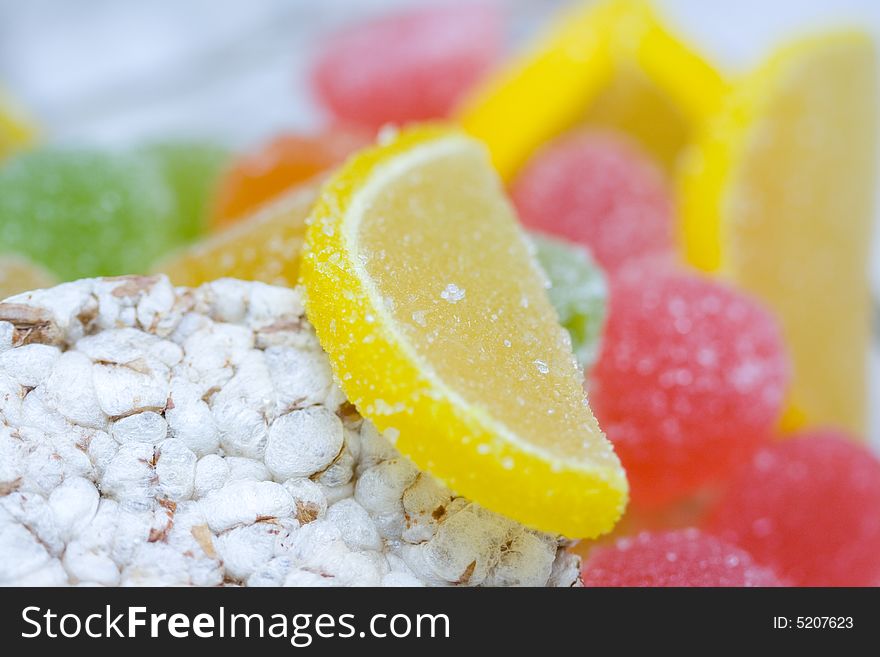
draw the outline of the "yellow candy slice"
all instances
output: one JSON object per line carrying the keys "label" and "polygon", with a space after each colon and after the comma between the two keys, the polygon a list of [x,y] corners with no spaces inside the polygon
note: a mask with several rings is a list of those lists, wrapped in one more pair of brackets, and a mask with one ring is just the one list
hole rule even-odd
{"label": "yellow candy slice", "polygon": [[690,136],[693,126],[717,105],[726,87],[719,74],[664,27],[646,2],[639,0],[609,0],[598,3],[582,3],[562,14],[525,54],[475,93],[461,108],[460,117],[464,129],[489,145],[495,167],[508,180],[541,144],[578,124],[613,128],[630,134],[670,170]]}
{"label": "yellow candy slice", "polygon": [[36,128],[20,107],[7,93],[0,89],[0,160],[32,142],[36,135]]}
{"label": "yellow candy slice", "polygon": [[6,253],[0,255],[0,300],[19,293],[36,289],[51,287],[58,283],[56,276],[42,267],[19,255]]}
{"label": "yellow candy slice", "polygon": [[535,262],[483,145],[457,132],[433,126],[411,129],[353,158],[328,181],[314,209],[302,265],[307,312],[345,393],[363,414],[396,437],[397,448],[454,489],[491,509],[535,528],[574,537],[593,537],[610,530],[623,511],[628,491],[624,471],[588,407],[568,340],[546,295],[543,275]]}
{"label": "yellow candy slice", "polygon": [[300,254],[304,239],[306,218],[317,195],[317,183],[309,183],[293,190],[265,207],[254,215],[172,256],[154,268],[156,272],[166,273],[175,285],[195,286],[223,277],[228,277],[265,282],[271,284],[292,286],[296,284],[299,276]]}
{"label": "yellow candy slice", "polygon": [[783,49],[735,89],[717,117],[709,123],[683,162],[679,187],[685,249],[689,261],[705,270],[714,271],[763,299],[779,316],[794,361],[795,375],[786,425],[836,425],[863,434],[866,420],[866,371],[870,323],[870,295],[867,275],[875,180],[877,102],[875,55],[869,36],[847,31],[805,40]]}

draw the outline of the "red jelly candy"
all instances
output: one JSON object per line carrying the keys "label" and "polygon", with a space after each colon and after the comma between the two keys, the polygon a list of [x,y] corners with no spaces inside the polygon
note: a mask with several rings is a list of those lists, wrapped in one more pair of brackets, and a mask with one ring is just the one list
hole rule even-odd
{"label": "red jelly candy", "polygon": [[820,430],[803,433],[761,449],[730,481],[723,496],[708,517],[707,529],[745,548],[793,584],[808,586],[880,586],[880,461],[864,447],[837,431]]}
{"label": "red jelly candy", "polygon": [[576,132],[562,137],[539,151],[524,168],[512,185],[511,194],[521,219],[525,225],[549,234],[559,235],[587,246],[606,271],[612,273],[627,262],[648,254],[671,252],[673,229],[671,197],[661,171],[627,138],[608,132]]}
{"label": "red jelly candy", "polygon": [[778,327],[772,316],[752,299],[720,283],[668,266],[649,263],[628,268],[612,281],[609,312],[600,357],[589,377],[591,407],[621,459],[629,477],[633,504],[646,508],[664,504],[720,480],[748,458],[756,448],[771,436],[780,414],[791,370]]}
{"label": "red jelly candy", "polygon": [[757,565],[747,551],[720,539],[692,528],[660,533],[641,533],[636,536],[618,539],[613,545],[594,548],[584,563],[582,576],[585,586],[630,587],[735,587],[780,586],[781,582],[770,569]]}
{"label": "red jelly candy", "polygon": [[351,27],[333,36],[324,44],[313,69],[313,86],[320,100],[339,119],[371,127],[378,127],[389,122],[401,123],[446,116],[457,102],[489,69],[502,51],[502,21],[495,3],[458,4],[424,7]]}

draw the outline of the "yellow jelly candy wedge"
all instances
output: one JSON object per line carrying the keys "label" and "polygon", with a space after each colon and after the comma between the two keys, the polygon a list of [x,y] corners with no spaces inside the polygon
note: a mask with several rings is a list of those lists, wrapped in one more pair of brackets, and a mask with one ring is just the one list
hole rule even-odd
{"label": "yellow jelly candy wedge", "polygon": [[493,163],[502,177],[509,178],[539,145],[577,123],[598,93],[611,79],[613,66],[608,42],[615,13],[613,3],[604,2],[587,6],[577,6],[560,14],[550,27],[527,52],[466,101],[460,112],[460,118],[463,128],[489,145]]}
{"label": "yellow jelly candy wedge", "polygon": [[615,66],[613,78],[586,110],[581,121],[585,125],[615,129],[630,135],[668,172],[672,173],[682,150],[689,142],[697,126],[716,110],[725,94],[727,87],[720,74],[694,51],[684,44],[665,27],[647,2],[636,0],[618,0],[618,13],[611,42]]}
{"label": "yellow jelly candy wedge", "polygon": [[265,206],[253,216],[243,220],[197,244],[173,255],[155,267],[154,271],[167,274],[175,285],[195,286],[222,277],[228,277],[265,282],[271,284],[292,286],[296,284],[299,276],[300,255],[305,233],[305,221],[317,195],[318,183],[307,183]]}
{"label": "yellow jelly candy wedge", "polygon": [[26,116],[16,102],[0,88],[0,160],[32,142],[36,135],[36,129],[33,123]]}
{"label": "yellow jelly candy wedge", "polygon": [[622,70],[620,76],[637,75],[636,70],[644,76],[644,80],[652,85],[655,93],[664,97],[690,126],[696,125],[716,112],[727,92],[728,86],[721,73],[693,49],[666,27],[647,0],[618,0],[621,6],[619,19],[616,25],[614,38],[615,58]]}
{"label": "yellow jelly candy wedge", "polygon": [[590,412],[568,338],[546,296],[544,276],[535,262],[483,145],[459,132],[435,126],[413,128],[353,158],[326,184],[312,213],[302,265],[307,312],[345,393],[365,416],[395,437],[398,449],[455,490],[489,508],[538,529],[574,537],[593,537],[611,530],[625,506],[629,489],[621,465]]}
{"label": "yellow jelly candy wedge", "polygon": [[567,130],[578,125],[614,128],[630,134],[670,170],[696,124],[717,105],[726,88],[720,74],[669,32],[656,17],[648,2],[640,0],[608,0],[598,3],[582,3],[562,14],[525,54],[504,69],[467,100],[459,112],[463,128],[489,145],[495,167],[508,180],[540,145]]}
{"label": "yellow jelly candy wedge", "polygon": [[711,122],[683,161],[679,189],[685,249],[689,261],[705,270],[714,271],[764,300],[779,315],[794,362],[794,379],[786,425],[836,425],[863,434],[866,417],[866,364],[869,345],[870,301],[867,273],[873,212],[877,113],[875,53],[869,37],[854,31],[808,39],[785,48],[735,88],[720,114]]}
{"label": "yellow jelly candy wedge", "polygon": [[5,253],[0,255],[0,300],[19,293],[36,289],[40,289],[54,286],[59,282],[54,275],[42,267],[21,256],[14,254]]}

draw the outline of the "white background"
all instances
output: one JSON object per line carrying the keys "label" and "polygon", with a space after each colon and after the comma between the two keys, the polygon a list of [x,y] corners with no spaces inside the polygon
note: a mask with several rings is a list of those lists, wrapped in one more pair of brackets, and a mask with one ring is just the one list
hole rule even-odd
{"label": "white background", "polygon": [[[213,135],[235,143],[249,143],[284,128],[307,128],[319,121],[319,110],[309,101],[305,79],[312,43],[332,27],[396,7],[419,4],[413,0],[0,0],[0,81],[37,113],[55,138],[116,141],[172,133]],[[880,38],[880,1],[866,0],[654,0],[667,22],[721,67],[732,72],[747,70],[783,39],[834,25],[865,26]],[[498,0],[509,10],[511,46],[533,30],[562,0]]]}

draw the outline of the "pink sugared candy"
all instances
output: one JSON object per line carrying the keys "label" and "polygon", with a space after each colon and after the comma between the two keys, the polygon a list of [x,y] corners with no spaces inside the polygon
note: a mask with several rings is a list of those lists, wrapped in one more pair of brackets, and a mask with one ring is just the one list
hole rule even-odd
{"label": "pink sugared candy", "polygon": [[584,563],[582,576],[585,586],[628,587],[737,587],[780,586],[781,582],[770,569],[757,565],[749,553],[734,545],[695,529],[689,529],[656,533],[643,532],[635,536],[618,539],[613,545],[595,548]]}
{"label": "pink sugared candy", "polygon": [[391,122],[399,123],[443,117],[449,114],[456,103],[489,69],[499,57],[503,41],[501,16],[496,4],[487,2],[475,4],[430,5],[348,28],[328,39],[323,45],[312,72],[312,82],[318,98],[337,119],[372,128]]}
{"label": "pink sugared candy", "polygon": [[626,137],[612,132],[586,132],[579,131],[564,136],[540,150],[526,165],[511,187],[511,196],[525,226],[553,235],[558,235],[587,246],[605,270],[612,274],[627,262],[649,254],[668,253],[672,248],[673,225],[671,196],[660,169]]}
{"label": "pink sugared candy", "polygon": [[839,432],[818,430],[804,433],[767,446],[759,451],[728,483],[726,492],[709,515],[707,529],[741,546],[793,584],[807,586],[880,586],[880,461],[866,449]]}
{"label": "pink sugared candy", "polygon": [[664,264],[640,263],[627,268],[612,280],[609,312],[600,357],[589,377],[590,402],[598,421],[615,447],[629,476],[633,504],[644,508],[656,507],[695,492],[724,478],[771,436],[780,415],[790,369],[780,332],[772,316],[754,300],[720,283]]}

